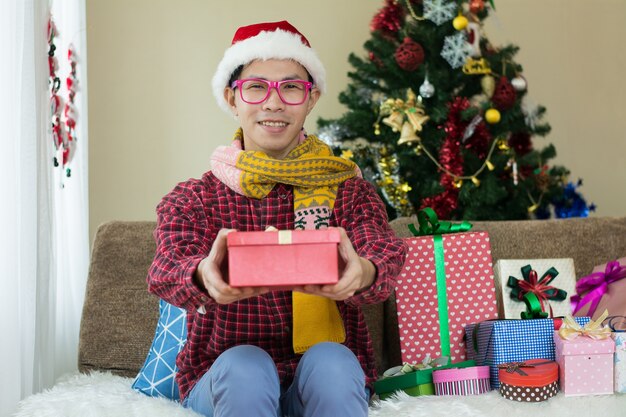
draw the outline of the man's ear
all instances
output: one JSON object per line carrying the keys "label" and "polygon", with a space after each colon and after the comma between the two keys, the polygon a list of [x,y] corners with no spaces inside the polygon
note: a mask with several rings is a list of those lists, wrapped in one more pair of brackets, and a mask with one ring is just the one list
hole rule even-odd
{"label": "man's ear", "polygon": [[224,90],[224,98],[228,105],[232,113],[236,116],[238,115],[238,114],[235,101],[235,93],[233,89],[227,86]]}
{"label": "man's ear", "polygon": [[307,105],[307,116],[315,106],[321,94],[319,90],[320,89],[314,88],[310,91],[309,98]]}

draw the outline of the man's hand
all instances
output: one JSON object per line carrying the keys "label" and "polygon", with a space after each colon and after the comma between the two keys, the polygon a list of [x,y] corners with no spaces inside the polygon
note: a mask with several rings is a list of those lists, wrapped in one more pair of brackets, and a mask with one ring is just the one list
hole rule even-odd
{"label": "man's hand", "polygon": [[375,279],[376,269],[372,262],[364,258],[359,257],[343,228],[337,228],[340,232],[341,237],[338,248],[340,259],[340,265],[343,264],[343,268],[338,283],[333,285],[308,285],[294,288],[293,290],[325,297],[336,300],[344,300],[352,296],[357,292],[367,288],[372,285]]}
{"label": "man's hand", "polygon": [[226,281],[228,277],[227,250],[227,245],[226,236],[234,229],[222,229],[218,233],[210,251],[209,255],[200,262],[194,276],[194,280],[199,287],[207,291],[210,297],[219,304],[227,304],[269,292],[268,287],[257,287],[235,288],[228,285]]}

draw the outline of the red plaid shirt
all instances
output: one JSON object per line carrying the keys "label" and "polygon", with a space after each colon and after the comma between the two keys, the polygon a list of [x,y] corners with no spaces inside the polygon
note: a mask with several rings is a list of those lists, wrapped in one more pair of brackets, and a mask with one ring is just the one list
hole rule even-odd
{"label": "red plaid shirt", "polygon": [[[261,231],[270,225],[282,230],[293,229],[294,216],[292,186],[278,184],[263,200],[252,199],[236,193],[209,172],[199,180],[194,179],[181,183],[161,201],[157,208],[158,223],[154,234],[157,245],[155,257],[148,274],[149,291],[172,304],[187,309],[188,340],[177,359],[178,373],[177,377],[181,398],[185,398],[192,387],[222,352],[235,345],[250,344],[261,347],[274,359],[282,385],[291,383],[300,356],[293,353],[291,332],[292,322],[291,291],[277,291],[226,305],[219,305],[194,283],[193,276],[199,262],[207,256],[218,231],[224,227],[243,231]],[[345,345],[355,353],[363,368],[369,385],[377,378],[373,347],[360,305],[380,303],[390,295],[407,251],[404,242],[396,237],[388,225],[384,206],[371,184],[361,178],[352,178],[340,184],[330,225],[343,227],[359,255],[373,262],[377,269],[376,281],[369,289],[338,304],[346,332]]]}

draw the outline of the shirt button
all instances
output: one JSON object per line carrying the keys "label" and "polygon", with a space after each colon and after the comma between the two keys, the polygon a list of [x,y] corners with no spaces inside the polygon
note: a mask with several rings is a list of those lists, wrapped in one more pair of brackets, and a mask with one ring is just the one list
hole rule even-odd
{"label": "shirt button", "polygon": [[284,200],[287,199],[287,195],[285,194],[279,194],[279,198]]}
{"label": "shirt button", "polygon": [[285,326],[284,328],[284,332],[287,333],[291,332],[290,331],[290,327],[289,326]]}

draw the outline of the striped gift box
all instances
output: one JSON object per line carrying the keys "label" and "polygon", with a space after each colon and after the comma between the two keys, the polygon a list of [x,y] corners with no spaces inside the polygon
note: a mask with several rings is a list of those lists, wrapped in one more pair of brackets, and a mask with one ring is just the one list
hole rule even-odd
{"label": "striped gift box", "polygon": [[453,369],[435,370],[433,373],[433,380],[436,395],[475,395],[484,393],[490,391],[490,371],[488,366],[475,366],[473,367]]}
{"label": "striped gift box", "polygon": [[[498,389],[500,385],[498,370],[498,365],[511,362],[520,362],[540,358],[548,360],[555,360],[555,346],[553,336],[555,328],[553,319],[512,320],[492,320],[466,326],[466,347],[468,358],[475,360],[477,365],[490,367],[490,377],[492,389]],[[579,324],[584,325],[589,321],[589,317],[576,317],[575,319]]]}

